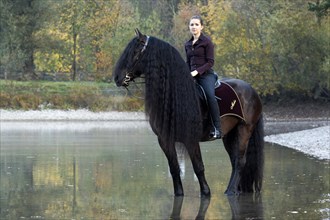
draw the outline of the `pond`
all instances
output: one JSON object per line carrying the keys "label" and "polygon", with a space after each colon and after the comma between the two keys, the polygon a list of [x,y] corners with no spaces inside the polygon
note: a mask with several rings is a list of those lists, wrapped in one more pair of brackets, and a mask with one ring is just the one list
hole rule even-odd
{"label": "pond", "polygon": [[199,195],[199,184],[193,172],[189,158],[184,154],[180,156],[180,163],[185,196],[177,199],[173,195],[172,181],[167,166],[167,161],[158,144],[156,138],[146,122],[115,122],[1,122],[1,138],[0,219],[171,219],[193,219],[197,218],[214,219],[328,219],[330,215],[329,161],[316,159],[296,151],[275,145],[265,144],[265,166],[263,190],[259,195],[252,194],[230,197],[224,195],[231,171],[229,159],[221,141],[202,143],[201,148],[205,165],[206,175],[212,194],[211,199],[201,199]]}

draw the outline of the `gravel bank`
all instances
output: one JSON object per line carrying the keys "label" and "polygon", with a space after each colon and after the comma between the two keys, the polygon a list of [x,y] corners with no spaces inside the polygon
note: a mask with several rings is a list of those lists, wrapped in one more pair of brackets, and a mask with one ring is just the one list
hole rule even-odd
{"label": "gravel bank", "polygon": [[321,127],[299,131],[286,133],[282,134],[270,135],[265,137],[265,141],[268,142],[284,146],[295,149],[317,158],[322,159],[330,160],[330,125]]}
{"label": "gravel bank", "polygon": [[[292,148],[318,158],[321,159],[330,160],[330,125],[329,120],[325,118],[326,119],[307,119],[288,121],[278,121],[275,119],[265,120],[265,141]],[[71,111],[56,110],[26,111],[0,110],[0,121],[2,124],[11,125],[7,122],[29,122],[34,121],[38,122],[42,121],[53,122],[62,122],[66,121],[75,122],[100,122],[100,124],[107,124],[107,121],[145,121],[146,119],[144,112],[91,112],[87,110],[69,110]]]}

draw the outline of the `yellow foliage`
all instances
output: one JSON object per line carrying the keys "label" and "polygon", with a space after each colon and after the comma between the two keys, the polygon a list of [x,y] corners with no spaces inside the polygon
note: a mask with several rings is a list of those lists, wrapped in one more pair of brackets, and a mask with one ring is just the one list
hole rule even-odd
{"label": "yellow foliage", "polygon": [[71,70],[71,64],[63,62],[63,58],[61,55],[61,54],[54,52],[48,53],[46,52],[44,53],[40,51],[36,51],[34,57],[35,55],[35,62],[37,69],[38,72],[70,72]]}
{"label": "yellow foliage", "polygon": [[259,37],[259,32],[261,29],[262,22],[256,16],[255,20],[251,21],[242,14],[237,14],[231,7],[231,2],[224,1],[208,0],[208,5],[202,8],[206,25],[205,32],[210,35],[215,46],[215,62],[214,69],[222,76],[237,78],[245,80],[252,84],[260,93],[271,94],[276,91],[277,81],[273,80],[274,84],[270,85],[265,85],[264,80],[268,80],[272,76],[272,72],[270,56],[270,46]]}
{"label": "yellow foliage", "polygon": [[188,23],[190,18],[195,14],[200,14],[200,7],[199,9],[196,5],[188,4],[184,4],[182,3],[178,5],[179,9],[177,13],[173,17],[173,25],[171,34],[174,42],[172,42],[175,47],[178,48],[182,55],[185,56],[184,53],[184,45],[185,40],[189,40],[190,34],[188,30]]}
{"label": "yellow foliage", "polygon": [[104,78],[112,76],[111,75],[111,71],[113,64],[112,56],[111,55],[104,52],[105,51],[101,51],[97,53],[96,54],[96,65],[97,73],[96,71],[95,78],[98,80],[100,80]]}

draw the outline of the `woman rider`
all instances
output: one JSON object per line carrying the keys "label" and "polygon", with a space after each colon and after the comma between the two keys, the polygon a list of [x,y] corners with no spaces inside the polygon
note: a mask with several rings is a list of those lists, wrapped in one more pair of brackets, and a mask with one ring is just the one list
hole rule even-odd
{"label": "woman rider", "polygon": [[189,29],[192,36],[190,40],[185,43],[185,50],[187,59],[187,63],[190,69],[192,76],[196,79],[197,83],[203,87],[205,94],[207,98],[209,110],[213,125],[214,128],[210,131],[210,139],[220,139],[222,135],[220,124],[220,113],[219,109],[218,104],[215,97],[215,83],[218,78],[212,69],[214,62],[214,46],[210,38],[202,33],[203,25],[203,21],[201,17],[195,14],[190,20],[189,25]]}

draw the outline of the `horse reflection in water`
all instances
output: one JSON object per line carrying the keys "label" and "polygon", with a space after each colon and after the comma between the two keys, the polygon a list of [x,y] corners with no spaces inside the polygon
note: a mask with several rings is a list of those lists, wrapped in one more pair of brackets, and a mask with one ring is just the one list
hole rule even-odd
{"label": "horse reflection in water", "polygon": [[[152,129],[157,136],[159,144],[167,159],[172,177],[175,196],[183,196],[184,193],[180,175],[180,169],[175,146],[177,142],[182,143],[187,151],[192,162],[193,168],[199,182],[201,195],[207,197],[211,195],[210,189],[206,180],[204,172],[204,167],[199,142],[208,140],[209,132],[212,126],[212,122],[208,118],[207,108],[201,104],[198,87],[193,78],[187,65],[177,50],[169,44],[159,39],[142,34],[136,29],[136,37],[131,40],[117,62],[113,74],[117,86],[128,87],[130,82],[143,75],[145,80],[145,111]],[[228,79],[222,82],[230,86],[234,91],[240,104],[243,118],[227,115],[221,115],[221,126],[224,134],[223,141],[232,165],[232,173],[225,194],[230,195],[236,195],[242,192],[260,191],[262,186],[263,170],[263,130],[262,107],[260,99],[255,90],[247,83],[241,80],[233,79]],[[236,106],[234,101],[231,107]]]}
{"label": "horse reflection in water", "polygon": [[[264,219],[263,213],[263,209],[262,200],[261,194],[256,194],[248,193],[246,194],[242,194],[239,196],[229,196],[228,199],[231,208],[232,218],[233,220],[258,219]],[[174,197],[172,213],[171,214],[170,219],[179,220],[181,219],[181,213],[184,197]],[[200,197],[200,204],[198,212],[195,219],[198,220],[204,220],[210,203],[210,197]]]}
{"label": "horse reflection in water", "polygon": [[[174,197],[172,213],[171,214],[170,219],[179,220],[181,219],[181,212],[183,201],[184,200],[183,197]],[[196,216],[196,220],[201,220],[205,219],[205,216],[210,203],[210,197],[201,197],[200,204],[198,212]]]}
{"label": "horse reflection in water", "polygon": [[247,194],[242,194],[239,196],[230,196],[228,197],[228,201],[230,205],[232,213],[232,218],[233,220],[246,219],[264,219],[263,214],[262,196],[258,193],[254,194],[250,193],[245,193]]}
{"label": "horse reflection in water", "polygon": [[[258,219],[263,219],[263,212],[262,197],[261,193],[244,193],[237,196],[229,196],[227,197],[231,210],[232,218],[233,220]],[[181,212],[183,204],[184,197],[174,197],[173,204],[172,212],[169,219],[177,220],[181,220]],[[196,220],[204,220],[210,203],[211,199],[210,197],[201,197],[200,202],[199,209],[196,215]],[[185,179],[186,173],[186,167],[185,161],[184,154],[179,154],[178,159],[181,171],[181,177]],[[196,177],[194,174],[194,181]]]}

